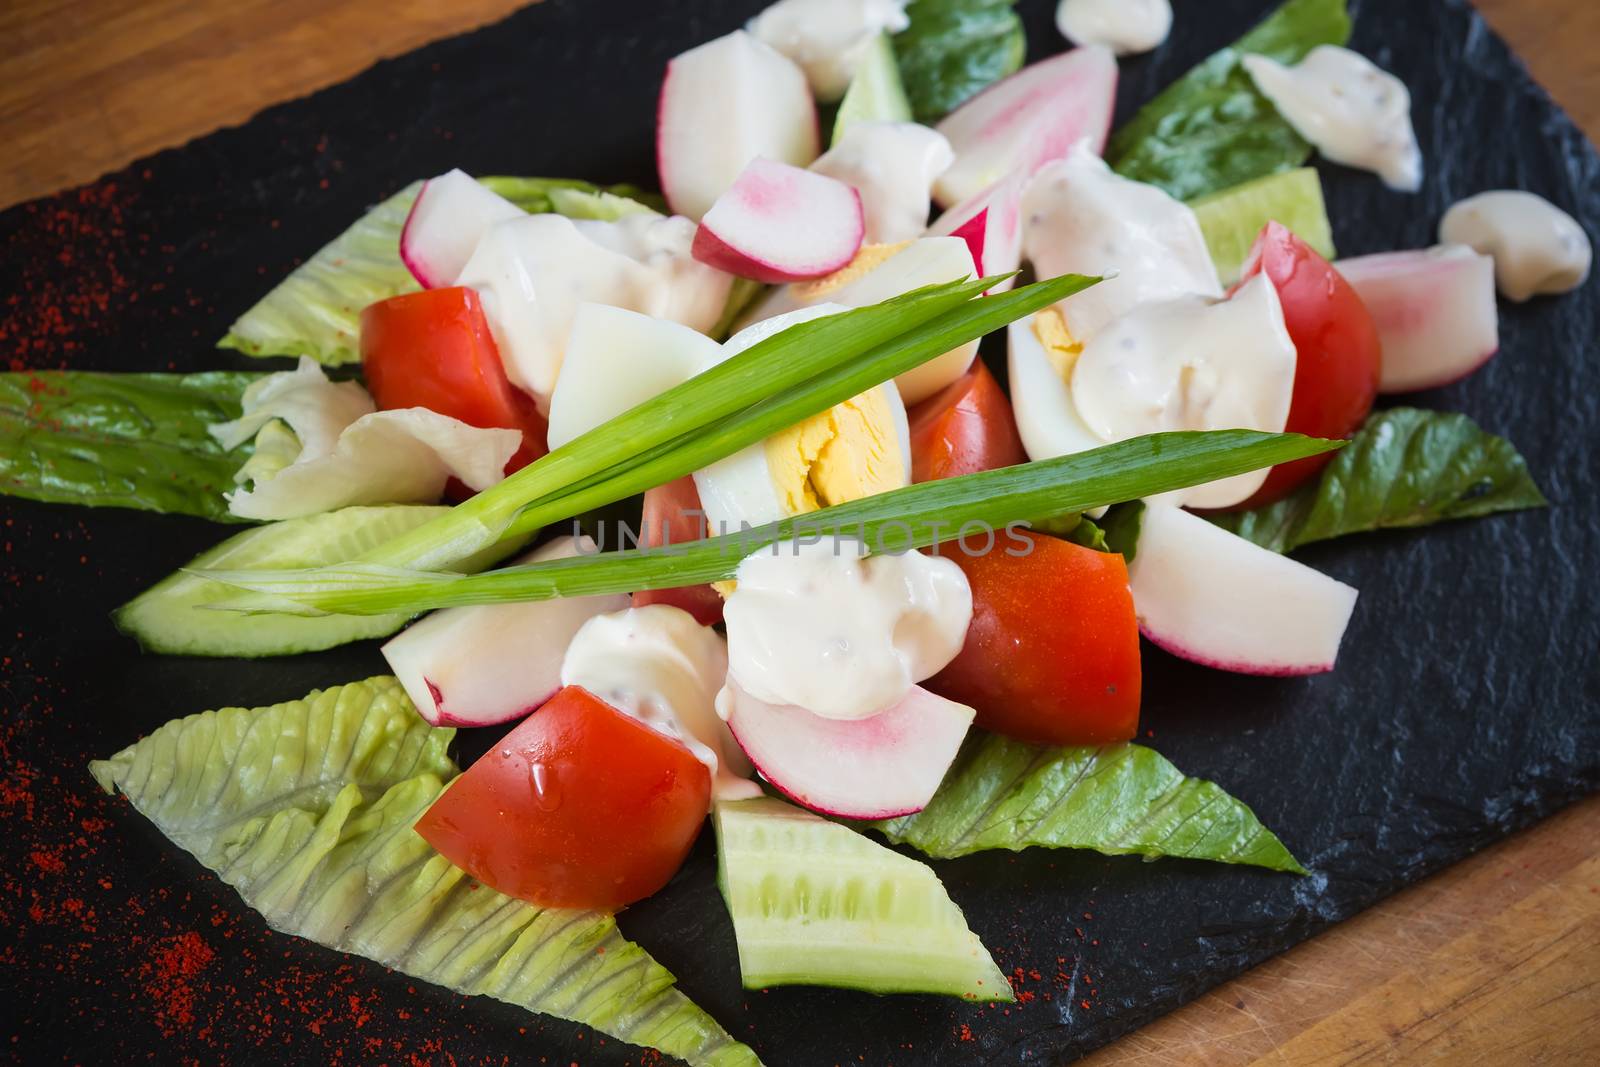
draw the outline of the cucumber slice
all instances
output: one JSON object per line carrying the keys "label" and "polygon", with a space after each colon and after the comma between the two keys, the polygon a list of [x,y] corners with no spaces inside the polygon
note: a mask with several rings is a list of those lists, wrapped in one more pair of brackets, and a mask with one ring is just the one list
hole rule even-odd
{"label": "cucumber slice", "polygon": [[904,89],[893,47],[888,35],[880,34],[865,50],[861,61],[839,106],[833,127],[831,144],[837,144],[850,124],[862,121],[909,122],[913,120],[912,110]]}
{"label": "cucumber slice", "polygon": [[[296,654],[394,633],[407,621],[407,615],[308,617],[264,614],[248,615],[205,609],[205,605],[238,594],[237,589],[187,573],[189,569],[300,568],[347,561],[450,510],[442,506],[396,505],[345,509],[256,527],[231,537],[118,609],[112,616],[117,627],[152,652],[179,655],[257,657]],[[458,565],[461,570],[489,565],[490,558],[479,557]]]}
{"label": "cucumber slice", "polygon": [[1300,168],[1243,183],[1193,200],[1189,206],[1194,210],[1223,286],[1235,283],[1256,237],[1269,221],[1282,223],[1329,261],[1337,258],[1318,174],[1313,168]]}
{"label": "cucumber slice", "polygon": [[719,845],[719,883],[735,927],[743,985],[752,989],[789,984],[816,984],[885,993],[906,992],[946,994],[977,1001],[1013,1000],[1011,987],[947,893],[933,870],[848,828],[771,798],[719,804],[713,816]]}

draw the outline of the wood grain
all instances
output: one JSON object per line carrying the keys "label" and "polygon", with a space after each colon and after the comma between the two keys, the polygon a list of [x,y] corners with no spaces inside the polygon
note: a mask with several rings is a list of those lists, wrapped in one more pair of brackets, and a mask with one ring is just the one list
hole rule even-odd
{"label": "wood grain", "polygon": [[[1414,888],[1247,974],[1091,1058],[1094,1067],[1405,1062],[1463,1063],[1494,1055],[1499,1063],[1600,1063],[1600,798],[1595,798]],[[0,207],[86,181],[157,150],[247,119],[265,106],[344,80],[379,59],[496,20],[522,4],[517,0],[344,0],[139,0],[7,0],[0,11],[0,131]],[[1600,131],[1600,4],[1590,0],[1478,0],[1486,15],[1528,61],[1532,72],[1592,135]]]}
{"label": "wood grain", "polygon": [[1463,1063],[1492,1054],[1505,1064],[1594,1064],[1600,1059],[1600,798],[1593,797],[1507,842],[1471,858],[1305,943],[1082,1061],[1086,1067],[1239,1067],[1264,1064]]}
{"label": "wood grain", "polygon": [[[523,0],[234,0],[8,0],[0,6],[0,80],[0,208],[87,181],[162,148],[177,145],[222,126],[239,124],[266,106],[345,80],[382,58],[402,54],[426,42],[493,22],[525,4]],[[1478,0],[1486,16],[1529,61],[1533,72],[1593,137],[1600,133],[1600,66],[1593,43],[1600,42],[1600,4],[1589,0]]]}

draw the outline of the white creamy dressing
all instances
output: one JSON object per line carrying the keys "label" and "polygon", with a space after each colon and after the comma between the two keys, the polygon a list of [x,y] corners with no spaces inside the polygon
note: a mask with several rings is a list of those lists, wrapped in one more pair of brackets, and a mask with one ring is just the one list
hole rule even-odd
{"label": "white creamy dressing", "polygon": [[1458,202],[1444,215],[1439,231],[1441,243],[1467,245],[1494,259],[1497,288],[1508,298],[1519,303],[1540,294],[1562,294],[1580,287],[1589,276],[1593,255],[1590,239],[1576,219],[1542,197],[1525,191],[1503,190],[1482,193]]}
{"label": "white creamy dressing", "polygon": [[897,33],[910,26],[905,12],[906,0],[779,0],[751,20],[746,28],[751,34],[801,67],[815,95],[824,102],[836,101],[844,95],[867,47],[880,32]]}
{"label": "white creamy dressing", "polygon": [[809,168],[853,187],[860,193],[866,226],[864,241],[869,244],[892,244],[917,238],[926,230],[933,183],[956,159],[948,139],[933,129],[911,122],[861,121],[849,126],[841,139]]}
{"label": "white creamy dressing", "polygon": [[655,275],[656,283],[648,305],[629,309],[675,322],[702,333],[709,333],[721,318],[733,280],[732,275],[695,260],[691,251],[697,225],[687,217],[639,213],[612,221],[576,220],[574,226],[594,243],[628,257]]}
{"label": "white creamy dressing", "polygon": [[745,799],[761,793],[750,777],[752,769],[716,710],[716,697],[726,678],[728,656],[723,639],[712,628],[699,625],[685,610],[659,604],[595,616],[586,622],[569,643],[561,668],[561,685],[577,685],[684,745],[713,773],[713,800]]}
{"label": "white creamy dressing", "polygon": [[[1279,299],[1270,280],[1258,274],[1226,302],[1190,297],[1141,306],[1116,320],[1089,340],[1071,370],[1071,394],[1076,410],[1091,431],[1110,443],[1161,431],[1241,429],[1282,432],[1288,416],[1296,365],[1296,349],[1287,331]],[[1222,508],[1242,501],[1259,489],[1268,472],[1261,470],[1180,491],[1183,505]]]}
{"label": "white creamy dressing", "polygon": [[[744,559],[737,570],[737,586],[725,604],[730,680],[748,694],[769,704],[798,706],[824,718],[851,720],[870,717],[896,704],[914,684],[944,668],[962,649],[972,612],[971,591],[963,571],[952,561],[915,552],[864,558],[866,547],[858,541],[825,537],[817,541],[796,540],[776,543]],[[717,710],[726,717],[732,707],[720,699]]]}
{"label": "white creamy dressing", "polygon": [[534,397],[545,412],[562,362],[564,347],[578,304],[588,300],[674,320],[703,331],[716,324],[732,277],[693,261],[690,251],[695,225],[687,219],[635,214],[615,222],[575,221],[553,214],[537,214],[497,224],[487,231],[454,284],[477,289],[509,379]]}
{"label": "white creamy dressing", "polygon": [[1120,57],[1152,51],[1166,40],[1171,29],[1174,14],[1169,0],[1060,0],[1056,12],[1056,24],[1062,35],[1077,45],[1102,45],[1112,48]]}
{"label": "white creamy dressing", "polygon": [[1158,188],[1118,176],[1084,143],[1079,143],[1066,159],[1049,164],[1038,172],[1023,193],[1024,252],[1041,280],[1068,274],[1117,274],[1059,304],[1073,337],[1086,341],[1115,318],[1142,304],[1192,295],[1221,297],[1222,288],[1194,211]]}
{"label": "white creamy dressing", "polygon": [[1410,115],[1410,95],[1404,83],[1357,53],[1338,46],[1324,45],[1314,48],[1301,63],[1291,68],[1263,55],[1245,55],[1242,62],[1261,92],[1269,98],[1284,118],[1328,160],[1377,173],[1390,188],[1413,193],[1421,188],[1424,167]]}

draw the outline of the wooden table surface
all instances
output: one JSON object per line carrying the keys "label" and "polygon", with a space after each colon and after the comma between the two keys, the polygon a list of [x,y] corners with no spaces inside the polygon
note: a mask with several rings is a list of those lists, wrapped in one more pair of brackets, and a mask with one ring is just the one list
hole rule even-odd
{"label": "wooden table surface", "polygon": [[[1598,796],[1389,900],[1090,1057],[1093,1065],[1339,1064],[1380,1061],[1469,1063],[1493,1055],[1497,1064],[1600,1063],[1600,803]],[[0,208],[94,178],[144,155],[244,120],[267,105],[349,78],[376,60],[494,20],[522,5],[520,0],[209,0],[8,0],[0,9]],[[1592,137],[1600,137],[1600,4],[1593,0],[1479,0],[1479,6]]]}

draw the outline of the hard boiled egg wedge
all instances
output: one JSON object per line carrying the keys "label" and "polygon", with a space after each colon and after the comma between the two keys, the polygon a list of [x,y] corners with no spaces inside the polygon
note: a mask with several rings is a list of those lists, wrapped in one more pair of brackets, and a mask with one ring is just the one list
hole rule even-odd
{"label": "hard boiled egg wedge", "polygon": [[1083,348],[1067,330],[1060,310],[1052,307],[1032,317],[1017,320],[1008,325],[1008,370],[1013,410],[1025,450],[1031,460],[1038,461],[1089,450],[1106,443],[1086,425],[1076,409],[1071,390],[1071,372]]}
{"label": "hard boiled egg wedge", "polygon": [[680,384],[719,359],[720,347],[711,339],[687,326],[609,305],[586,303],[578,307],[550,404],[548,443],[552,451],[636,406]]}
{"label": "hard boiled egg wedge", "polygon": [[[1287,330],[1277,292],[1265,275],[1258,275],[1240,288],[1230,300],[1213,301],[1197,296],[1138,307],[1090,338],[1073,367],[1071,389],[1076,408],[1090,430],[1108,442],[1167,431],[1241,429],[1281,433],[1287,422],[1295,374],[1296,350]],[[1238,504],[1261,488],[1269,468],[1182,490],[1176,501],[1192,507],[1217,508]]]}
{"label": "hard boiled egg wedge", "polygon": [[[696,472],[694,479],[712,534],[739,532],[742,523],[756,526],[909,485],[911,460],[908,422],[904,404],[893,383],[885,383]],[[828,302],[768,319],[733,336],[721,347],[721,361],[792,325],[847,309]]]}
{"label": "hard boiled egg wedge", "polygon": [[[742,322],[746,326],[826,301],[845,309],[865,307],[926,286],[963,280],[975,276],[976,270],[968,243],[958,236],[924,237],[897,245],[867,245],[846,268],[813,282],[788,285],[777,290]],[[966,373],[977,353],[978,342],[971,342],[896,377],[895,383],[905,404],[913,405],[937,392]]]}
{"label": "hard boiled egg wedge", "polygon": [[[1080,346],[1056,307],[1009,327],[1011,392],[1020,433],[1031,460],[1041,460],[1151,433],[1188,430],[1250,429],[1281,433],[1287,422],[1297,355],[1286,328],[1276,290],[1267,278],[1258,275],[1225,301],[1196,296],[1142,305],[1119,317]],[[1261,470],[1164,495],[1163,502],[1217,509],[1242,502],[1259,489],[1269,471]]]}

